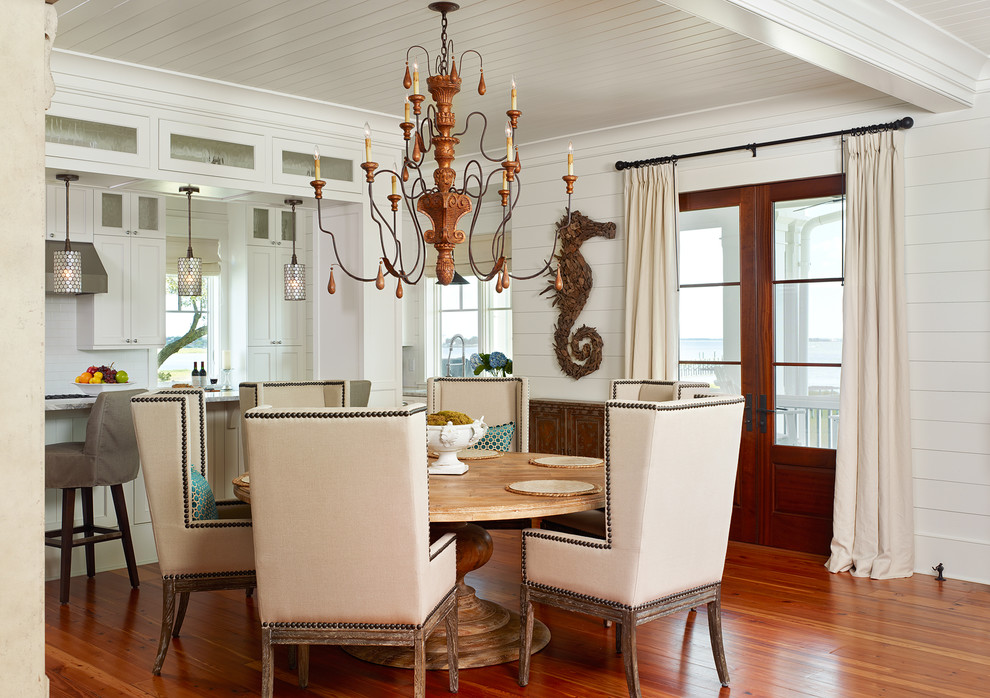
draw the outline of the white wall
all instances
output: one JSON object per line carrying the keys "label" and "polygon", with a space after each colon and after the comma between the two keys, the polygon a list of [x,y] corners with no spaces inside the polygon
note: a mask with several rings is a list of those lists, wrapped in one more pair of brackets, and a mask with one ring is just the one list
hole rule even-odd
{"label": "white wall", "polygon": [[[598,329],[605,342],[602,368],[577,382],[561,373],[550,350],[556,313],[545,296],[537,296],[543,281],[517,282],[514,287],[515,373],[530,376],[533,397],[605,400],[609,380],[622,376],[624,245],[622,174],[614,169],[614,162],[776,139],[888,121],[910,114],[917,125],[906,133],[907,239],[906,261],[916,510],[916,571],[931,573],[931,566],[943,561],[950,577],[990,582],[990,183],[990,96],[984,94],[973,110],[932,116],[865,89],[852,92],[829,90],[545,141],[520,148],[527,165],[527,187],[514,219],[514,269],[536,268],[545,256],[553,228],[564,209],[563,172],[567,139],[574,140],[577,181],[573,207],[596,220],[616,222],[616,240],[591,239],[581,249],[593,268],[595,287],[580,321]],[[755,159],[747,151],[680,162],[677,182],[682,192],[840,172],[838,138],[763,149]]]}

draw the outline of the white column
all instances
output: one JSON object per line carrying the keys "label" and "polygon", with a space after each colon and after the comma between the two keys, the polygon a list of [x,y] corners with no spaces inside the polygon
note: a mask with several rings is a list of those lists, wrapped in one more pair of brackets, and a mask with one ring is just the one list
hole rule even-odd
{"label": "white column", "polygon": [[9,381],[0,412],[0,437],[5,445],[4,494],[0,522],[4,534],[0,539],[0,618],[3,640],[0,644],[0,674],[5,694],[24,696],[47,696],[49,684],[44,672],[43,423],[44,345],[44,233],[45,211],[44,163],[44,113],[47,106],[45,45],[46,12],[51,10],[42,0],[16,0],[4,4],[4,18],[0,25],[0,51],[5,99],[0,100],[0,116],[4,145],[0,174],[0,249],[7,266],[0,278],[0,297],[4,298],[5,311],[0,315],[0,359],[7,367],[16,366],[19,379]]}

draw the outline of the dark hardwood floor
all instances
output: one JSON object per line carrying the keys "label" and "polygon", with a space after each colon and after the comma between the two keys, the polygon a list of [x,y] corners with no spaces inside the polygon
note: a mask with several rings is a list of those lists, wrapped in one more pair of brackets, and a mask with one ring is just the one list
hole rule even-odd
{"label": "dark hardwood floor", "polygon": [[[957,581],[938,582],[928,576],[881,582],[827,573],[821,557],[742,544],[730,544],[723,585],[723,626],[732,688],[721,689],[714,669],[704,613],[680,613],[640,627],[638,659],[645,696],[984,696],[990,694],[990,586]],[[141,566],[141,588],[131,591],[125,570],[73,578],[70,605],[59,606],[57,581],[46,583],[46,663],[52,696],[151,696],[184,697],[257,695],[260,689],[260,631],[256,603],[241,592],[193,593],[181,637],[173,641],[160,678],[151,674],[160,624],[161,582],[156,565]],[[537,615],[552,630],[551,644],[533,657],[530,685],[521,689],[516,682],[517,663],[460,672],[460,696],[626,696],[622,659],[614,653],[613,631],[596,619],[537,606]],[[412,672],[366,664],[333,647],[313,647],[309,689],[298,689],[284,649],[277,653],[276,696],[412,696]],[[486,597],[516,607],[519,575],[518,531],[494,531],[495,554],[491,562],[468,580]],[[447,672],[428,672],[428,695],[447,695]]]}

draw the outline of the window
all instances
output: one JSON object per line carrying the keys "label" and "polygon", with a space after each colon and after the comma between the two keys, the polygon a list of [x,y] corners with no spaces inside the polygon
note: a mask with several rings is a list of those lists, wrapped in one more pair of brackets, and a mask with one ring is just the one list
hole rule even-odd
{"label": "window", "polygon": [[[439,348],[432,354],[427,348],[428,366],[432,367],[431,376],[470,376],[474,373],[466,362],[473,353],[488,353],[499,350],[511,359],[512,353],[511,291],[507,289],[500,294],[495,292],[493,283],[483,283],[471,275],[464,285],[432,285],[427,287],[428,318],[434,318],[432,333],[428,327],[427,336],[435,338],[431,345]],[[461,338],[464,344],[462,353]]]}
{"label": "window", "polygon": [[194,362],[206,362],[208,376],[215,377],[219,374],[219,331],[220,323],[219,310],[220,276],[203,275],[203,295],[198,297],[177,296],[177,275],[169,273],[166,277],[166,345],[159,353],[158,385],[168,385],[174,382],[189,382]]}

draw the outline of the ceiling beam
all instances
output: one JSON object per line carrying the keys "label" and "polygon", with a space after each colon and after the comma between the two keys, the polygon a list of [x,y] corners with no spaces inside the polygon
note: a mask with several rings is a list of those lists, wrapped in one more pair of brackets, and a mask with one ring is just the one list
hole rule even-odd
{"label": "ceiling beam", "polygon": [[988,57],[966,43],[886,0],[844,0],[840,3],[823,0],[661,0],[665,4],[689,13],[837,74],[885,93],[932,112],[952,111],[973,106],[978,81],[988,62]]}

